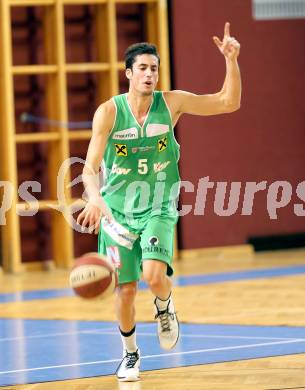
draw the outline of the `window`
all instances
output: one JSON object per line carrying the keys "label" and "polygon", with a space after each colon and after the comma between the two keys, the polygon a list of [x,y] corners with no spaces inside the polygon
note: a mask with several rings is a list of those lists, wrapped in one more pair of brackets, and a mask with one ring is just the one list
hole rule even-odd
{"label": "window", "polygon": [[252,0],[252,11],[254,19],[259,20],[266,20],[289,19],[299,19],[305,17],[305,0]]}

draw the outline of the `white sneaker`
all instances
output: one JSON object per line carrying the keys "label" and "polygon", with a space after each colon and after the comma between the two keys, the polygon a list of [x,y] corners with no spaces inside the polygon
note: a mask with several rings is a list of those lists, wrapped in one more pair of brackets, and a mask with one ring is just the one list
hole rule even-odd
{"label": "white sneaker", "polygon": [[138,381],[140,378],[139,374],[140,360],[140,352],[138,348],[136,352],[129,353],[126,349],[124,352],[124,356],[117,370],[116,374],[119,381],[124,382],[129,382]]}
{"label": "white sneaker", "polygon": [[161,311],[158,307],[156,303],[157,297],[154,302],[155,306],[155,317],[158,321],[158,335],[161,348],[168,350],[174,348],[179,338],[179,324],[172,299],[170,298],[166,309]]}

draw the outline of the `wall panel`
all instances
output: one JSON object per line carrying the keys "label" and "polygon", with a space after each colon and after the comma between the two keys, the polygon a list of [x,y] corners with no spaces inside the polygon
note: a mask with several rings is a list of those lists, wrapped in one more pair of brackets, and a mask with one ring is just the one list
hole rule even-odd
{"label": "wall panel", "polygon": [[[250,0],[192,0],[188,2],[181,0],[173,0],[171,4],[171,8],[174,87],[198,93],[213,93],[221,88],[224,77],[225,63],[212,40],[213,35],[223,36],[223,26],[226,21],[230,21],[232,35],[237,37],[241,43],[240,64],[243,82],[242,108],[236,113],[212,117],[202,117],[184,116],[179,122],[177,133],[182,152],[180,164],[182,179],[190,181],[196,185],[201,177],[209,176],[211,182],[242,182],[242,192],[246,182],[267,181],[267,189],[256,194],[254,201],[253,213],[250,217],[241,215],[242,203],[242,195],[237,212],[231,216],[218,216],[214,210],[215,189],[209,189],[206,202],[205,215],[195,216],[193,212],[180,219],[180,246],[185,249],[212,246],[244,244],[249,236],[299,232],[304,230],[304,218],[294,215],[293,203],[302,203],[296,195],[296,186],[304,180],[305,152],[304,146],[305,118],[304,96],[305,84],[305,57],[300,45],[305,35],[305,20],[253,21]],[[270,219],[267,208],[267,194],[269,186],[276,181],[286,181],[291,184],[292,194],[291,201],[277,212],[277,219]],[[195,204],[195,193],[185,193],[182,189],[181,204]]]}

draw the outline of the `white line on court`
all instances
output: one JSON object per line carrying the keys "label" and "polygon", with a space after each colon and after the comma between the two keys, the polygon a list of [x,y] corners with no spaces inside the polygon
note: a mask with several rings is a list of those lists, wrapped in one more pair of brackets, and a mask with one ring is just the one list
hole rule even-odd
{"label": "white line on court", "polygon": [[[74,332],[67,332],[49,333],[37,335],[24,336],[14,337],[0,338],[0,342],[11,341],[18,340],[22,340],[39,338],[52,337],[73,335],[82,334],[96,334],[101,330],[99,329],[95,329],[90,330],[82,330]],[[113,334],[119,334],[118,333],[118,331],[115,333],[115,329],[111,328],[105,328],[105,334],[109,334],[106,332],[113,332]]]}
{"label": "white line on court", "polygon": [[[294,337],[267,337],[261,336],[263,337],[255,336],[242,336],[226,335],[228,336],[220,335],[198,334],[184,334],[180,333],[180,337],[199,338],[211,338],[232,339],[243,339],[264,340],[296,340],[296,338]],[[101,330],[96,330],[98,331],[88,331],[88,333],[98,334],[113,335],[118,335],[118,332],[105,331]],[[156,336],[157,334],[158,333],[154,333],[138,332],[137,330],[137,336]],[[298,340],[302,340],[305,341],[305,338],[298,338]]]}
{"label": "white line on court", "polygon": [[[68,332],[50,333],[37,335],[13,337],[4,338],[0,338],[0,342],[13,341],[32,339],[41,338],[58,337],[69,336],[74,336],[80,334],[89,334],[96,335],[94,334],[103,335],[112,335],[116,336],[120,333],[112,328],[106,328],[104,329],[81,330],[74,332]],[[189,338],[203,338],[236,339],[261,340],[295,340],[295,337],[269,337],[261,336],[263,337],[255,336],[250,336],[220,335],[198,334],[184,334],[180,333],[180,337]],[[137,332],[137,336],[149,336],[154,337],[157,333]],[[305,339],[298,338],[298,340],[305,340]]]}
{"label": "white line on court", "polygon": [[[141,359],[146,359],[159,357],[196,354],[201,353],[208,352],[212,352],[233,350],[249,348],[253,348],[263,346],[279,345],[284,344],[304,342],[304,339],[297,339],[293,340],[288,340],[275,342],[254,344],[244,345],[229,347],[216,348],[196,350],[191,351],[177,352],[160,354],[152,355],[141,356]],[[40,367],[21,369],[17,370],[3,371],[0,372],[0,375],[5,375],[5,374],[26,372],[42,370],[62,368],[80,366],[100,364],[118,362],[119,362],[123,359],[119,359],[105,360],[89,362],[78,363],[61,365]]]}

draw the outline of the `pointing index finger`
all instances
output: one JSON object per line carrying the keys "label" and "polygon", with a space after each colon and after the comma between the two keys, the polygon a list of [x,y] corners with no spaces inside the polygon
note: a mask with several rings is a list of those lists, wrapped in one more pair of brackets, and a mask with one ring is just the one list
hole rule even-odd
{"label": "pointing index finger", "polygon": [[224,28],[224,36],[230,36],[230,23],[228,22],[226,22]]}

